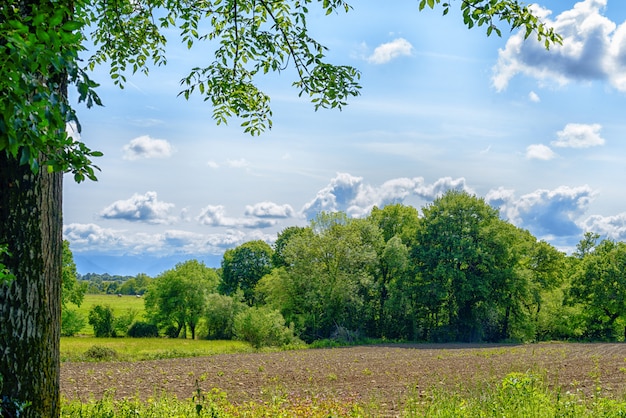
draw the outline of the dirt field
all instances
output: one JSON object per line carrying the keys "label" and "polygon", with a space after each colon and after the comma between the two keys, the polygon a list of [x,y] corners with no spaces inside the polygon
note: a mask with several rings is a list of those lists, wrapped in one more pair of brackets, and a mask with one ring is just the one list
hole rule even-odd
{"label": "dirt field", "polygon": [[626,344],[572,344],[553,343],[547,344],[509,346],[487,345],[396,345],[307,350],[271,353],[219,355],[206,357],[126,363],[122,362],[90,363],[63,363],[61,369],[61,391],[66,397],[87,400],[92,396],[99,399],[106,390],[114,388],[116,397],[139,396],[145,399],[165,391],[182,399],[192,398],[197,378],[203,391],[218,388],[226,392],[228,399],[234,402],[270,399],[272,395],[283,395],[307,397],[317,395],[376,403],[384,414],[392,416],[401,413],[404,398],[437,387],[459,390],[466,390],[476,386],[498,381],[511,372],[541,371],[551,385],[560,385],[565,390],[591,392],[599,385],[605,396],[622,396],[626,391]]}

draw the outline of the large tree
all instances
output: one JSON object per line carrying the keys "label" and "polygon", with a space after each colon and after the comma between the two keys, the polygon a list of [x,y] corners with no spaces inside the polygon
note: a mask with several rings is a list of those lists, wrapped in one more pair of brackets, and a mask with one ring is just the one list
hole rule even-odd
{"label": "large tree", "polygon": [[[189,46],[206,41],[214,46],[214,57],[194,68],[183,80],[184,97],[198,90],[213,105],[216,122],[223,123],[231,116],[241,116],[244,130],[256,135],[272,125],[269,97],[255,87],[255,77],[271,71],[282,71],[290,62],[295,66],[298,77],[294,83],[300,94],[309,95],[316,107],[341,108],[349,97],[359,94],[358,71],[350,67],[331,65],[324,59],[325,48],[308,35],[306,18],[310,7],[319,6],[327,13],[351,8],[344,0],[201,0],[192,2],[185,0],[6,0],[0,6],[0,218],[0,245],[8,245],[2,261],[15,279],[0,286],[0,373],[4,380],[0,395],[22,402],[32,402],[25,416],[55,416],[59,414],[59,334],[62,240],[61,200],[63,172],[72,172],[76,181],[95,178],[92,158],[100,155],[66,133],[68,122],[81,131],[73,106],[68,101],[67,89],[70,85],[77,89],[79,100],[89,105],[101,103],[79,57],[86,43],[95,45],[94,54],[86,61],[89,67],[102,63],[110,64],[110,76],[122,87],[127,71],[147,73],[149,65],[166,63],[164,28],[176,28],[183,42]],[[558,36],[542,25],[527,7],[514,0],[464,0],[459,2],[466,26],[486,25],[488,34],[499,31],[493,21],[501,20],[549,42],[558,41]],[[446,14],[450,4],[437,0],[420,0],[419,8],[441,6]]]}
{"label": "large tree", "polygon": [[248,304],[252,305],[254,301],[254,288],[260,279],[272,271],[272,260],[273,250],[266,242],[259,240],[247,242],[233,249],[230,249],[225,252],[221,265],[221,281],[219,287],[220,292],[227,295],[232,295],[239,290],[241,290],[245,299]]}
{"label": "large tree", "polygon": [[207,295],[216,292],[219,280],[217,273],[203,263],[196,260],[191,260],[178,264],[173,268],[162,273],[151,282],[145,295],[145,303],[146,313],[149,319],[162,328],[166,329],[169,336],[175,338],[181,336],[185,339],[187,328],[191,333],[191,338],[195,340],[197,324],[204,313]]}

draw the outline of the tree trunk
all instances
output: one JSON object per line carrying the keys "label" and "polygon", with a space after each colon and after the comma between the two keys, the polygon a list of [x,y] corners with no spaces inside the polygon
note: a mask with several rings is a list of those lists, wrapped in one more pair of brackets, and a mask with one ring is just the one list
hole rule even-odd
{"label": "tree trunk", "polygon": [[44,169],[37,174],[32,173],[28,165],[19,165],[18,161],[0,151],[0,243],[7,244],[12,257],[5,257],[5,263],[15,276],[15,280],[9,285],[0,285],[0,371],[3,381],[0,395],[21,402],[31,402],[26,411],[25,417],[54,417],[60,415],[59,392],[60,364],[59,360],[61,267],[62,253],[62,173],[49,173]]}

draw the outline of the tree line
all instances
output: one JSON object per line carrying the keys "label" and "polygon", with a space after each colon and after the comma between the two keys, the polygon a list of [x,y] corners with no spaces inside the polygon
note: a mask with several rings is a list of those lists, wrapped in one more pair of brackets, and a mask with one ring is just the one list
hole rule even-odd
{"label": "tree line", "polygon": [[419,211],[414,207],[398,204],[372,209],[370,215],[361,219],[350,218],[343,212],[321,213],[305,227],[288,227],[279,233],[273,247],[263,241],[251,241],[226,251],[219,269],[211,269],[195,259],[182,263],[152,279],[142,274],[127,287],[136,287],[138,282],[145,288],[146,319],[162,334],[172,337],[260,339],[264,343],[292,342],[297,338],[309,343],[339,336],[348,339],[367,338],[396,341],[455,342],[481,342],[561,340],[623,340],[626,332],[626,243],[599,238],[598,234],[586,233],[573,254],[568,255],[499,217],[499,212],[480,198],[465,192],[449,191]]}

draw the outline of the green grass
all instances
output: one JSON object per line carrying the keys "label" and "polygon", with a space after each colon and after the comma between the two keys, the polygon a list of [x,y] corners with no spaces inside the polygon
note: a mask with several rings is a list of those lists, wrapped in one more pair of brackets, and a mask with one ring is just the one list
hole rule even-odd
{"label": "green grass", "polygon": [[61,337],[61,361],[93,361],[94,359],[85,354],[94,346],[114,350],[115,354],[114,358],[107,358],[108,360],[131,361],[149,360],[156,359],[189,357],[206,356],[218,354],[250,352],[256,351],[249,344],[241,341],[219,341],[161,338],[106,338],[84,337]]}
{"label": "green grass", "polygon": [[80,307],[70,304],[69,309],[76,309],[85,319],[86,324],[79,333],[81,335],[89,335],[93,336],[93,329],[87,322],[89,311],[95,305],[108,305],[112,308],[113,312],[116,317],[127,313],[129,309],[137,313],[136,320],[143,320],[145,312],[144,299],[131,295],[123,295],[119,297],[116,295],[98,295],[86,294]]}

